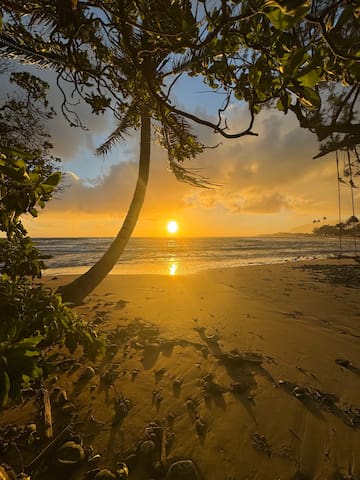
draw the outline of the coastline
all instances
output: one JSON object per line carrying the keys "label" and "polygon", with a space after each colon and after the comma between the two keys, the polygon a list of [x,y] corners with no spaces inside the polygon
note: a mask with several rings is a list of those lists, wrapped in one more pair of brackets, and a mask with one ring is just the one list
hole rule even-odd
{"label": "coastline", "polygon": [[[75,383],[83,367],[60,376],[59,382],[75,405],[79,420],[84,422],[83,430],[89,432],[87,412],[91,409],[95,417],[111,427],[98,429],[90,442],[106,464],[110,465],[135,451],[147,424],[167,418],[169,441],[167,447],[168,461],[180,458],[192,458],[205,480],[252,479],[355,479],[360,477],[360,310],[359,306],[360,268],[354,263],[334,260],[310,261],[225,268],[186,275],[109,275],[77,310],[79,314],[110,336],[114,349],[112,359],[94,364],[96,375],[79,391]],[[133,406],[120,426],[112,427],[114,392],[101,387],[101,379],[110,371],[114,373],[115,390],[131,400]],[[52,287],[65,283],[74,277],[61,276],[56,279],[44,276],[43,281]],[[128,480],[146,479],[136,468]],[[5,413],[0,416],[1,425],[10,418]]]}
{"label": "coastline", "polygon": [[[174,258],[167,261],[157,262],[146,262],[130,264],[131,263],[120,263],[115,265],[107,276],[120,275],[138,276],[145,275],[174,276],[193,275],[191,274],[205,273],[209,271],[215,271],[248,267],[274,265],[279,265],[296,263],[300,264],[304,262],[314,262],[337,261],[339,257],[335,254],[325,254],[316,256],[312,255],[308,256],[302,255],[269,261],[269,259],[247,260],[239,260],[237,263],[232,260],[227,261],[221,260],[215,262],[199,265],[199,264],[187,262],[186,265]],[[49,278],[54,276],[67,277],[75,277],[84,273],[92,267],[92,265],[82,266],[73,266],[54,268],[47,268],[43,270],[43,278]]]}
{"label": "coastline", "polygon": [[[289,237],[263,237],[189,238],[132,238],[123,254],[110,274],[173,274],[178,275],[189,274],[211,269],[228,268],[247,265],[262,265],[314,259],[336,258],[338,250],[338,243],[332,239],[322,239],[297,236]],[[81,274],[93,265],[96,260],[100,258],[110,243],[110,239],[92,238],[81,240],[68,238],[63,241],[59,239],[43,239],[39,246],[43,252],[51,257],[46,262],[49,268],[46,272],[47,275]],[[343,253],[351,254],[353,247],[351,241],[343,244]]]}

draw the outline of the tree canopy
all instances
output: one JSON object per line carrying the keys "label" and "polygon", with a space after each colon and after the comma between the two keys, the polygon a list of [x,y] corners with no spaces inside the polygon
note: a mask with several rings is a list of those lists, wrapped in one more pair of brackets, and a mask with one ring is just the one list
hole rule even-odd
{"label": "tree canopy", "polygon": [[[256,134],[254,127],[256,113],[270,106],[286,113],[291,110],[297,117],[301,126],[315,132],[320,142],[320,156],[338,148],[355,146],[360,140],[358,113],[360,66],[360,1],[295,0],[290,2],[278,0],[223,0],[219,1],[123,0],[116,2],[107,0],[48,2],[44,0],[31,0],[25,4],[16,0],[3,1],[4,22],[0,42],[3,55],[20,57],[24,60],[52,66],[58,73],[58,84],[64,95],[62,111],[72,124],[81,124],[63,87],[67,82],[71,84],[75,93],[91,106],[95,114],[111,108],[120,123],[103,147],[103,152],[133,127],[138,127],[141,114],[146,108],[158,126],[157,131],[161,144],[167,148],[171,166],[180,179],[191,180],[177,162],[196,155],[205,149],[190,129],[189,121],[207,126],[220,135],[230,138]],[[224,104],[216,113],[219,121],[199,117],[194,112],[181,110],[172,99],[171,91],[180,75],[199,76],[210,89],[223,91],[225,99]],[[235,100],[246,102],[249,108],[249,124],[240,132],[231,132],[226,121],[226,109]]]}

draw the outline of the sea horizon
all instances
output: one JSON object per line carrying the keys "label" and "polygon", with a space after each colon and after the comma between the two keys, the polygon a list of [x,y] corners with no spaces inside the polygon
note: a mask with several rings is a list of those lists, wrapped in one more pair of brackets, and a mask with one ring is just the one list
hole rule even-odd
{"label": "sea horizon", "polygon": [[[173,235],[169,234],[148,236],[140,235],[134,235],[129,238],[133,239],[135,238],[140,239],[191,239],[214,238],[250,238],[259,237],[298,236],[312,236],[320,238],[316,235],[312,233],[300,232],[293,233],[291,232],[277,232],[275,233],[269,233],[242,235],[191,235],[183,236],[179,234]],[[91,235],[77,236],[31,236],[32,240],[47,239],[69,239],[67,238],[75,239],[79,238],[81,239],[85,238],[102,239],[112,239],[116,238],[117,234],[113,236],[103,236],[99,235],[95,236]]]}

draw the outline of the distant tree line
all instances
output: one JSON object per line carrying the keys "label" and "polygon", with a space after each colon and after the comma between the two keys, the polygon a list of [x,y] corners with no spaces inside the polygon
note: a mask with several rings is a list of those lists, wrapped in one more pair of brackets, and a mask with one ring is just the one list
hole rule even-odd
{"label": "distant tree line", "polygon": [[[360,235],[360,226],[359,219],[355,216],[350,216],[345,222],[341,222],[335,225],[324,224],[313,228],[313,235],[324,236],[355,235]],[[320,220],[314,220],[313,223],[315,224],[320,222]],[[323,218],[326,220],[326,217]]]}

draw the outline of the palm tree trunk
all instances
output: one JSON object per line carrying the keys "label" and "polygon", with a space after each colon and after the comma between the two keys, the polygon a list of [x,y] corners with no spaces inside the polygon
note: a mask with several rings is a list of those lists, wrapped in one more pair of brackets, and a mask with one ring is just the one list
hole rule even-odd
{"label": "palm tree trunk", "polygon": [[96,288],[112,269],[123,252],[128,242],[135,227],[144,201],[149,174],[150,158],[151,124],[149,114],[141,116],[141,129],[140,148],[139,169],[137,182],[131,203],[124,221],[120,230],[108,249],[100,259],[87,272],[68,284],[60,287],[59,292],[62,296],[63,300],[75,304],[80,304],[84,298],[92,292]]}

